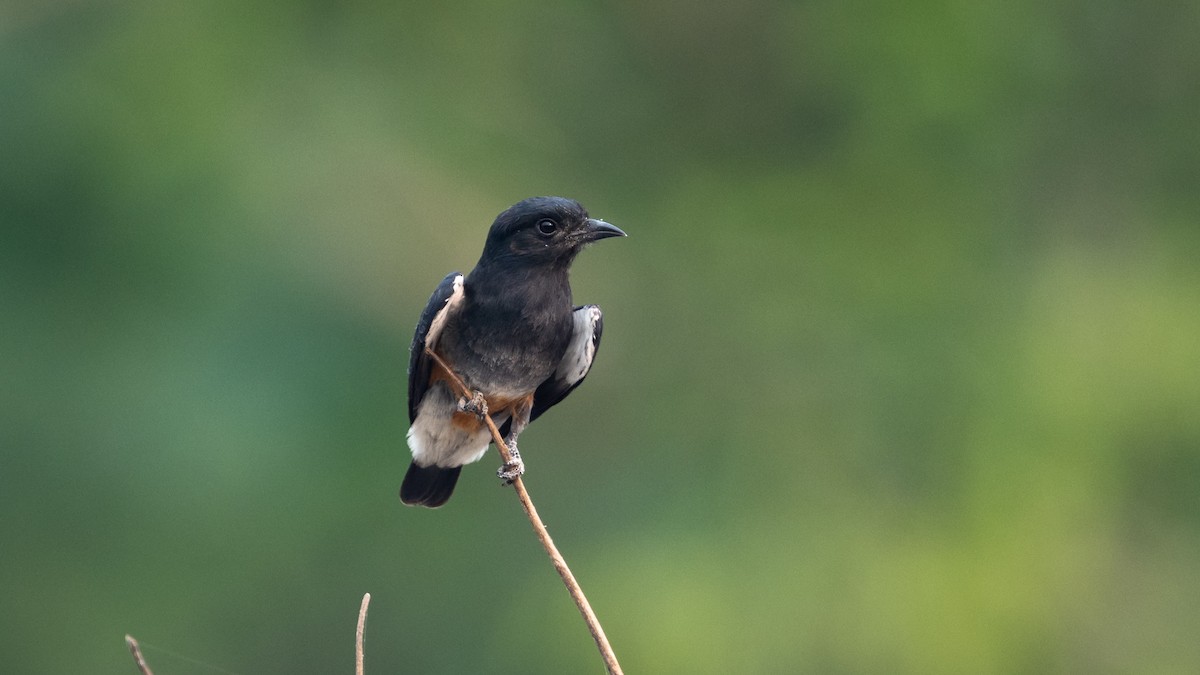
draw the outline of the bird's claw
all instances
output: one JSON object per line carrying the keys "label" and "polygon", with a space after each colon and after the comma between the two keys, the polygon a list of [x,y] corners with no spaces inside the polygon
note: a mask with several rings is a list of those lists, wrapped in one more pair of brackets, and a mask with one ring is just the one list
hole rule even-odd
{"label": "bird's claw", "polygon": [[480,391],[475,391],[470,399],[464,396],[459,398],[457,402],[457,407],[458,411],[475,415],[481,422],[488,414],[488,407],[484,395]]}
{"label": "bird's claw", "polygon": [[509,446],[510,459],[503,464],[497,472],[497,476],[503,481],[504,485],[511,485],[516,479],[524,474],[525,470],[524,464],[515,443],[505,443]]}

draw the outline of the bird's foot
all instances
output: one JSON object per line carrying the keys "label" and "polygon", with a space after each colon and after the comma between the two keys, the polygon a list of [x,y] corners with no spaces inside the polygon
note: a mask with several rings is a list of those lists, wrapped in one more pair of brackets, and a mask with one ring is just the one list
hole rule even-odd
{"label": "bird's foot", "polygon": [[480,391],[475,391],[470,399],[464,396],[459,398],[457,402],[457,411],[472,414],[476,416],[481,422],[488,414],[488,407],[484,395]]}
{"label": "bird's foot", "polygon": [[525,472],[524,464],[516,445],[515,442],[506,442],[510,453],[510,459],[503,464],[501,468],[497,471],[497,476],[502,479],[504,485],[510,485]]}

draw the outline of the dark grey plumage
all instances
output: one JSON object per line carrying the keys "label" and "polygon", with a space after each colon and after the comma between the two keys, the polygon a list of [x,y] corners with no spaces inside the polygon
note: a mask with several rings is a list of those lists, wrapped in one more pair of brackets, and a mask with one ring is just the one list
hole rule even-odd
{"label": "dark grey plumage", "polygon": [[[491,440],[484,426],[459,407],[459,397],[425,353],[426,346],[434,350],[472,390],[484,394],[490,413],[514,451],[518,435],[528,423],[567,396],[586,376],[599,345],[603,318],[597,306],[573,307],[568,274],[571,263],[585,245],[603,238],[625,235],[619,228],[590,217],[577,201],[556,197],[538,197],[522,201],[500,214],[490,228],[482,255],[469,275],[449,274],[438,287],[421,315],[411,349],[409,369],[409,444],[415,458],[401,488],[401,500],[408,504],[439,506],[449,498],[463,464],[480,459]],[[518,463],[506,476],[524,471]]]}

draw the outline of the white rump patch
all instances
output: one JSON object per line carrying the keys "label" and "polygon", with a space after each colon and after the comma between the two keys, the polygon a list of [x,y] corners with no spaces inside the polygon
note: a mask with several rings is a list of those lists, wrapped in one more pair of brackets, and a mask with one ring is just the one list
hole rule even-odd
{"label": "white rump patch", "polygon": [[[451,419],[457,410],[456,400],[443,383],[439,382],[430,388],[419,406],[416,419],[409,429],[407,440],[415,462],[421,466],[453,467],[478,461],[485,454],[492,439],[486,426],[470,431],[452,423]],[[496,424],[502,424],[502,420],[496,419]]]}

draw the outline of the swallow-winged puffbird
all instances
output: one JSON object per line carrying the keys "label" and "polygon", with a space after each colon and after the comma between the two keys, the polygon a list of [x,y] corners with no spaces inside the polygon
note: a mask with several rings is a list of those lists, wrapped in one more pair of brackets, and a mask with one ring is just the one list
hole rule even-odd
{"label": "swallow-winged puffbird", "polygon": [[[574,390],[586,377],[598,349],[602,330],[602,313],[596,305],[573,306],[568,274],[573,259],[590,242],[626,234],[609,223],[591,217],[577,201],[558,197],[535,197],[519,202],[499,215],[490,228],[481,257],[468,276],[452,271],[437,287],[419,319],[411,347],[409,367],[409,415],[411,424],[407,437],[413,458],[399,492],[404,504],[440,507],[450,498],[463,465],[482,459],[492,439],[482,415],[491,414],[514,458],[496,473],[509,483],[525,471],[517,447],[518,436],[527,425]],[[473,393],[465,397],[439,363],[425,352],[427,348],[437,354]]]}

